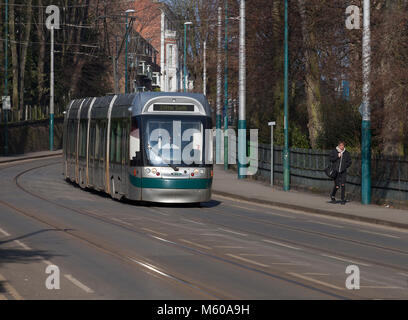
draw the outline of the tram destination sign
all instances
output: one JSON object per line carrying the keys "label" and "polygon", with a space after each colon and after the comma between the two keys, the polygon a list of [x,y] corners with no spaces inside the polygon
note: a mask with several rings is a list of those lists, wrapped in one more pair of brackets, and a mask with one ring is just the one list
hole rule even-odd
{"label": "tram destination sign", "polygon": [[154,104],[153,109],[153,111],[157,111],[176,112],[194,112],[195,108],[194,109],[194,105],[183,105],[165,104]]}

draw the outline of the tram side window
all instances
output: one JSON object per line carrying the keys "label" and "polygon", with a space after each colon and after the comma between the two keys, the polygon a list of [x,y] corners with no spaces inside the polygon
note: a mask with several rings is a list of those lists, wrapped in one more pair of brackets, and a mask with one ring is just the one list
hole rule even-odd
{"label": "tram side window", "polygon": [[75,139],[76,135],[75,124],[74,120],[70,120],[70,137],[69,135],[70,141],[70,155],[73,157],[75,154]]}
{"label": "tram side window", "polygon": [[86,120],[81,120],[80,123],[79,143],[79,149],[78,147],[79,157],[81,158],[85,158],[86,154],[86,145],[87,131]]}
{"label": "tram side window", "polygon": [[122,163],[126,164],[128,157],[128,145],[129,127],[129,120],[127,119],[125,119],[123,123],[122,132],[122,155],[121,159]]}
{"label": "tram side window", "polygon": [[104,161],[106,156],[106,152],[107,134],[107,130],[106,121],[102,121],[101,138],[100,144],[101,148],[100,159],[102,161]]}
{"label": "tram side window", "polygon": [[117,122],[113,120],[112,120],[111,124],[110,141],[110,162],[112,162],[112,164],[115,160],[116,142],[116,138]]}
{"label": "tram side window", "polygon": [[119,121],[117,122],[116,139],[116,153],[115,151],[116,159],[116,163],[121,163],[121,155],[122,135],[122,125],[121,121]]}
{"label": "tram side window", "polygon": [[130,165],[133,166],[141,166],[142,164],[141,142],[140,139],[140,128],[139,121],[137,118],[133,118],[132,121],[131,126],[131,130],[129,136],[129,154],[128,156],[130,160]]}
{"label": "tram side window", "polygon": [[94,121],[91,121],[90,126],[90,130],[89,147],[88,145],[89,152],[89,159],[92,160],[93,160],[94,154],[94,142],[95,136],[94,129],[95,131],[94,124],[95,126]]}

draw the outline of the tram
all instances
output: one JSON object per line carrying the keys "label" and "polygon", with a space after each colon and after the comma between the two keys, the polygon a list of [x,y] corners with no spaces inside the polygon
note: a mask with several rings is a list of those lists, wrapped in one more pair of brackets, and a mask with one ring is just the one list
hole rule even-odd
{"label": "tram", "polygon": [[82,188],[87,188],[105,192],[116,199],[126,198],[133,200],[167,203],[196,203],[210,201],[213,175],[212,152],[212,127],[210,107],[204,95],[189,93],[144,92],[134,94],[118,95],[95,98],[76,99],[69,103],[64,120],[63,149],[63,173],[66,179],[78,184]]}

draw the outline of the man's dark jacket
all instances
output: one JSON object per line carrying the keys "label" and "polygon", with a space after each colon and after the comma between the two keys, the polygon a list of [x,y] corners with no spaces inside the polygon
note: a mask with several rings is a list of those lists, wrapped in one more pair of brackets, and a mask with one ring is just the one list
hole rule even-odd
{"label": "man's dark jacket", "polygon": [[350,154],[347,150],[343,152],[342,161],[340,156],[339,158],[337,149],[335,149],[331,151],[330,156],[330,160],[333,165],[333,168],[339,173],[346,173],[348,168],[351,166],[352,162]]}

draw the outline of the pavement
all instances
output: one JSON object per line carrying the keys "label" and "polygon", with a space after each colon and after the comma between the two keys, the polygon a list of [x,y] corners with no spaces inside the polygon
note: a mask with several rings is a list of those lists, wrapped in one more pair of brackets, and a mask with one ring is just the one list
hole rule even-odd
{"label": "pavement", "polygon": [[[310,213],[325,215],[394,227],[408,229],[408,210],[389,208],[377,205],[365,205],[355,202],[348,202],[345,206],[339,203],[333,204],[329,202],[329,197],[293,190],[286,192],[276,187],[272,187],[264,182],[248,179],[238,181],[236,172],[231,170],[225,171],[222,166],[214,166],[213,194],[251,202],[302,211]],[[0,164],[5,163],[31,159],[37,159],[62,154],[61,150],[55,151],[45,151],[29,153],[20,155],[4,156],[0,156]]]}
{"label": "pavement", "polygon": [[348,202],[344,206],[339,203],[334,204],[330,203],[329,195],[323,196],[294,190],[286,191],[281,190],[277,187],[272,187],[264,182],[249,179],[245,179],[238,181],[237,173],[231,170],[225,171],[222,166],[214,166],[213,194],[242,200],[270,205],[283,208],[298,210],[310,213],[326,215],[382,225],[408,229],[408,210],[397,209],[376,205],[365,205],[355,202]]}
{"label": "pavement", "polygon": [[4,156],[0,156],[0,163],[6,163],[19,161],[23,160],[36,159],[43,158],[55,155],[60,155],[62,154],[62,150],[57,150],[55,151],[44,151],[28,153],[24,154],[14,155]]}

